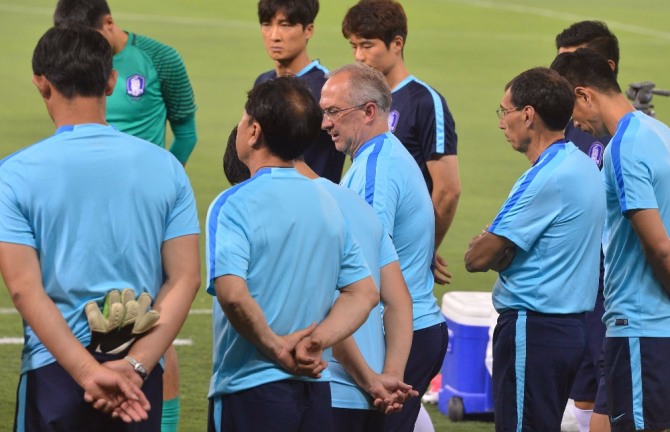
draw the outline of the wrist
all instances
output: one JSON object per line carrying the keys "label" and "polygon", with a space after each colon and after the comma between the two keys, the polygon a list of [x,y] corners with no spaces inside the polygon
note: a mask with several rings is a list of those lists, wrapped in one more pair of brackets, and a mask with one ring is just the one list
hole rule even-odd
{"label": "wrist", "polygon": [[133,369],[137,374],[144,381],[148,378],[149,374],[145,366],[140,362],[133,357],[129,355],[128,355],[123,358],[133,367]]}

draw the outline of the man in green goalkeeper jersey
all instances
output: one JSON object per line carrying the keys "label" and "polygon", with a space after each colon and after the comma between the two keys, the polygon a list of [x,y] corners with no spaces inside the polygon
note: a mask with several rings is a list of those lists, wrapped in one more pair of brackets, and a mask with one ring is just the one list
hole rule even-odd
{"label": "man in green goalkeeper jersey", "polygon": [[144,139],[165,148],[166,121],[170,123],[174,139],[168,148],[182,164],[186,163],[197,141],[195,122],[195,113],[196,109],[192,88],[183,61],[176,50],[150,38],[125,31],[116,25],[106,0],[59,0],[54,15],[54,25],[77,24],[95,28],[100,31],[110,43],[114,52],[113,67],[118,73],[118,80],[113,93],[107,100],[107,121],[122,131]]}

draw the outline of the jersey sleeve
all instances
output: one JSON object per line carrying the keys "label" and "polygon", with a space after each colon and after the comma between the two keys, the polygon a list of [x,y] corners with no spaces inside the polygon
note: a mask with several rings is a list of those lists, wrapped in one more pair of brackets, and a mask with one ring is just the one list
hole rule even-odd
{"label": "jersey sleeve", "polygon": [[193,191],[188,178],[182,166],[173,158],[177,193],[174,204],[167,217],[164,240],[186,235],[197,234],[200,232],[196,204]]}
{"label": "jersey sleeve", "polygon": [[22,210],[18,199],[16,193],[7,180],[11,177],[11,173],[4,169],[0,170],[0,219],[2,222],[0,225],[0,241],[25,245],[35,248],[36,244],[35,235],[30,223],[26,216]]}
{"label": "jersey sleeve", "polygon": [[428,95],[421,98],[417,111],[417,132],[419,141],[424,152],[425,160],[431,160],[434,155],[457,155],[457,136],[455,130],[455,122],[444,98],[438,93],[432,89],[428,93]]}
{"label": "jersey sleeve", "polygon": [[379,254],[379,260],[378,267],[381,268],[393,262],[398,261],[398,256],[391,238],[390,233],[384,232],[381,238]]}
{"label": "jersey sleeve", "polygon": [[250,262],[250,242],[247,233],[247,227],[243,224],[248,218],[242,204],[238,201],[225,200],[225,192],[224,197],[220,197],[212,203],[207,222],[207,265],[208,283],[207,292],[212,295],[216,295],[213,281],[220,276],[229,275],[238,276],[246,281]]}
{"label": "jersey sleeve", "polygon": [[532,169],[518,180],[511,193],[488,230],[492,233],[507,238],[520,248],[527,252],[544,231],[553,223],[559,215],[562,207],[561,202],[561,193],[551,180],[545,182],[533,181]]}
{"label": "jersey sleeve", "polygon": [[166,107],[168,122],[177,121],[185,118],[192,114],[196,111],[196,107],[192,87],[185,66],[181,57],[177,51],[173,48],[148,38],[141,38],[142,48],[150,57],[156,69],[159,80],[161,84],[161,90]]}
{"label": "jersey sleeve", "polygon": [[658,208],[658,204],[654,190],[652,174],[655,170],[651,161],[646,159],[650,156],[646,152],[634,149],[638,142],[644,142],[644,140],[629,140],[623,141],[615,139],[612,144],[612,163],[614,183],[619,201],[620,208],[622,215],[631,210]]}

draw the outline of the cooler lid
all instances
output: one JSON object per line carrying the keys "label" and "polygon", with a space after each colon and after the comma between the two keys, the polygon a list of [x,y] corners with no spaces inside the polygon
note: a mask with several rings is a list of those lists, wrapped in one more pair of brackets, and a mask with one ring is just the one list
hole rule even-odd
{"label": "cooler lid", "polygon": [[492,303],[492,297],[490,292],[470,292],[452,291],[444,294],[442,300],[442,313],[448,319],[459,324],[477,326],[489,326],[493,320],[492,316],[497,315]]}

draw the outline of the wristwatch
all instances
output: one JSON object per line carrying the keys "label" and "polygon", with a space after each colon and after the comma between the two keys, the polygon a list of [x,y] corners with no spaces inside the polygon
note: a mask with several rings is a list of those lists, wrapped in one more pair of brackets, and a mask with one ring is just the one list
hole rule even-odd
{"label": "wristwatch", "polygon": [[149,374],[148,374],[144,365],[132,357],[128,355],[126,357],[125,355],[125,360],[129,362],[133,367],[135,371],[142,379],[142,380],[146,380],[148,378]]}

